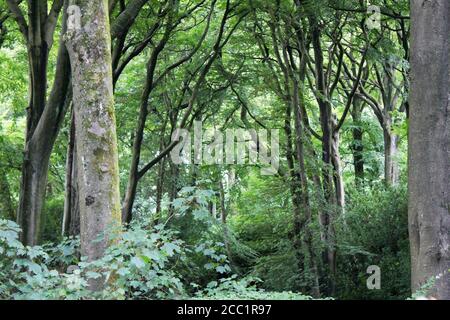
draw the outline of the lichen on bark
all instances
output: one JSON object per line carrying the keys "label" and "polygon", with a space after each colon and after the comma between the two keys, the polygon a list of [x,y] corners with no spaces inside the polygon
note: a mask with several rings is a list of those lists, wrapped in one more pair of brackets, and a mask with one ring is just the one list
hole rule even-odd
{"label": "lichen on bark", "polygon": [[[72,4],[79,6],[81,14],[80,28],[69,30],[65,37],[72,67],[73,96],[76,124],[76,139],[79,193],[81,228],[81,244],[82,254],[91,260],[101,257],[109,243],[107,232],[115,225],[120,224],[120,206],[117,144],[113,92],[113,80],[111,62],[111,41],[109,27],[108,8],[107,1],[95,1],[77,0]],[[101,288],[101,280],[91,284],[92,289],[96,290]],[[102,241],[95,240],[102,235]]]}

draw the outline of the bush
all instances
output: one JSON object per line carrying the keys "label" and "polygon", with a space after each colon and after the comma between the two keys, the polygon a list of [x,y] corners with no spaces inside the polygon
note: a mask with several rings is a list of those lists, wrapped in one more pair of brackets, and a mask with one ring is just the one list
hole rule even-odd
{"label": "bush", "polygon": [[[88,262],[83,259],[79,260],[79,241],[75,239],[67,239],[62,243],[56,246],[47,245],[43,247],[24,247],[18,240],[19,227],[13,222],[0,220],[0,299],[90,299],[94,298],[111,299],[124,299],[128,298],[139,299],[176,298],[183,295],[183,286],[179,277],[173,270],[176,260],[183,258],[183,243],[175,239],[172,233],[161,228],[150,230],[142,226],[134,226],[125,232],[119,233],[105,253],[104,257],[96,261]],[[95,293],[89,290],[89,280],[102,278],[106,284],[103,291]]]}
{"label": "bush", "polygon": [[[342,299],[404,299],[410,295],[410,271],[407,212],[407,198],[405,188],[387,188],[383,186],[376,186],[370,189],[370,193],[354,191],[350,192],[346,214],[339,219],[337,228],[338,250],[338,273],[337,278],[338,297]],[[381,270],[381,290],[367,290],[366,281],[369,276],[366,272],[370,265],[378,265]]]}
{"label": "bush", "polygon": [[[117,236],[112,239],[112,244],[101,259],[89,263],[83,258],[79,259],[79,239],[70,237],[57,245],[46,245],[42,247],[25,247],[18,241],[19,227],[13,222],[0,219],[0,299],[55,300],[62,299],[71,300],[94,299],[172,299],[187,298],[192,291],[196,297],[223,294],[226,288],[230,289],[230,296],[237,292],[248,298],[261,298],[266,294],[252,286],[247,289],[244,281],[236,280],[236,276],[223,280],[211,281],[206,288],[187,282],[184,278],[184,267],[193,263],[186,260],[190,255],[203,256],[202,263],[203,272],[209,272],[213,278],[219,279],[230,271],[226,256],[220,253],[223,244],[208,241],[190,249],[184,242],[176,238],[176,233],[166,230],[161,226],[151,227],[135,223],[126,231],[109,233]],[[89,281],[98,280],[104,281],[104,289],[99,292],[89,291]]]}
{"label": "bush", "polygon": [[232,277],[223,279],[218,282],[211,282],[206,289],[199,291],[196,295],[197,299],[212,300],[311,300],[312,297],[288,291],[284,292],[270,292],[257,288],[257,284],[262,281],[258,279],[249,277],[238,280],[236,275]]}
{"label": "bush", "polygon": [[25,247],[18,241],[19,227],[13,222],[4,220],[0,220],[0,299],[29,299],[33,300],[42,299],[69,299],[81,297],[87,294],[87,282],[77,274],[65,274],[55,270],[50,270],[48,266],[54,261],[43,247]]}

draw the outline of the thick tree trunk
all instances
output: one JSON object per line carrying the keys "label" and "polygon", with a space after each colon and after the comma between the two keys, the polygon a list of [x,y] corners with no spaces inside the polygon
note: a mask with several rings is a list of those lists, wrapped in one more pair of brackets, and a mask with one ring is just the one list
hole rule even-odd
{"label": "thick tree trunk", "polygon": [[413,292],[432,279],[435,283],[430,294],[438,299],[450,299],[450,133],[450,2],[446,0],[411,1],[412,9],[411,15],[412,25],[411,68],[412,72],[410,108],[409,139],[409,230],[410,234]]}
{"label": "thick tree trunk", "polygon": [[[113,83],[111,59],[111,39],[109,28],[108,1],[76,0],[75,4],[81,9],[81,28],[70,28],[65,36],[72,66],[73,96],[75,114],[77,162],[81,229],[81,247],[82,255],[87,257],[91,261],[102,257],[109,242],[107,231],[111,228],[120,225],[121,217],[119,187],[118,156],[113,91]],[[97,290],[102,288],[101,279],[91,283],[91,289]],[[100,235],[104,235],[101,241],[95,241]]]}

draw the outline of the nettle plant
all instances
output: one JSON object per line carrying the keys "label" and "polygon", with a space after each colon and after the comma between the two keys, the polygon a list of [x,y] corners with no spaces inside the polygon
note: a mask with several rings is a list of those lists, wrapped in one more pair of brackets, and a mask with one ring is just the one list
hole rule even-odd
{"label": "nettle plant", "polygon": [[[217,218],[211,216],[208,205],[215,192],[195,187],[182,189],[180,197],[172,203],[175,217],[170,217],[165,223],[154,226],[150,219],[136,219],[128,228],[111,229],[107,231],[111,245],[107,248],[103,257],[95,261],[87,261],[85,257],[80,257],[80,242],[77,237],[67,238],[58,244],[47,244],[42,246],[26,247],[19,241],[20,228],[13,222],[0,219],[0,299],[32,299],[36,300],[57,299],[79,300],[86,299],[175,299],[191,297],[222,295],[226,288],[245,293],[248,288],[249,297],[256,293],[255,281],[239,280],[237,276],[232,274],[225,246],[221,239],[223,231]],[[189,222],[196,221],[199,226],[194,237],[183,234],[183,218],[187,218]],[[90,281],[99,279],[104,283],[103,290],[95,292],[88,289]],[[102,241],[105,235],[100,235],[98,241]],[[181,227],[176,224],[181,221]]]}
{"label": "nettle plant", "polygon": [[190,273],[184,276],[192,288],[196,289],[206,285],[211,282],[230,274],[232,270],[230,266],[225,245],[223,225],[219,218],[211,212],[209,207],[215,200],[216,193],[212,190],[203,188],[211,181],[206,180],[198,182],[196,186],[186,187],[180,190],[179,197],[172,202],[173,212],[173,216],[169,217],[171,221],[171,228],[178,230],[180,236],[186,243],[186,252],[188,259],[186,266]]}
{"label": "nettle plant", "polygon": [[[59,264],[66,259],[73,260],[67,257],[72,254],[69,249],[75,242],[71,240],[66,241],[60,245],[51,249],[37,246],[33,247],[26,247],[18,240],[20,229],[14,222],[4,220],[0,220],[0,299],[71,299],[81,297],[87,294],[87,282],[78,274],[69,274],[61,272],[56,269],[51,269],[52,265]],[[56,258],[59,255],[50,256],[50,253],[57,253],[64,253]],[[66,251],[67,255],[63,255]]]}
{"label": "nettle plant", "polygon": [[[192,264],[191,258],[192,254],[203,256],[204,268],[220,275],[230,271],[227,256],[221,253],[224,244],[207,240],[203,243],[192,246],[177,238],[179,232],[170,230],[163,225],[154,226],[137,221],[128,228],[121,230],[109,230],[111,244],[101,259],[89,262],[79,254],[79,238],[68,238],[57,245],[48,244],[43,246],[25,247],[18,241],[20,229],[13,221],[0,220],[0,299],[69,299],[73,300],[84,299],[173,299],[187,297],[182,270],[185,265]],[[105,288],[99,292],[89,291],[89,281],[93,279],[102,279]]]}
{"label": "nettle plant", "polygon": [[106,251],[104,256],[99,260],[92,262],[81,261],[78,265],[88,278],[94,279],[103,278],[105,283],[105,289],[97,294],[97,298],[106,299],[171,299],[185,296],[182,280],[174,268],[180,261],[185,259],[184,244],[181,240],[177,240],[174,233],[165,229],[161,226],[152,227],[144,225],[134,224],[127,230],[120,233],[114,232],[117,236],[112,240],[112,244]]}

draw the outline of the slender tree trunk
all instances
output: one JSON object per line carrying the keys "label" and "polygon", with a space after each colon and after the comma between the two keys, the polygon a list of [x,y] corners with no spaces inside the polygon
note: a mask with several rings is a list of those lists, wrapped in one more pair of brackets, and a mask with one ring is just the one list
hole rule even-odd
{"label": "slender tree trunk", "polygon": [[[291,101],[287,101],[285,124],[284,128],[287,136],[287,154],[288,164],[291,182],[290,187],[292,197],[293,211],[293,221],[294,229],[293,246],[295,250],[299,266],[299,271],[303,270],[307,268],[311,274],[310,288],[313,296],[320,297],[319,273],[316,261],[316,256],[313,247],[311,229],[310,231],[311,214],[306,173],[304,153],[304,133],[301,115],[301,101],[298,81],[292,73],[293,89],[290,97]],[[293,135],[291,125],[292,115],[294,111],[295,135],[295,148],[292,148]],[[294,159],[298,162],[298,169],[295,168]],[[303,253],[303,249],[309,255],[307,256]]]}
{"label": "slender tree trunk", "polygon": [[397,158],[398,152],[398,136],[392,132],[389,128],[383,128],[384,140],[384,149],[385,171],[385,181],[387,185],[394,186],[398,184],[399,178],[399,167]]}
{"label": "slender tree trunk", "polygon": [[219,177],[220,181],[219,180],[219,185],[220,207],[220,218],[222,223],[223,229],[224,235],[223,233],[225,247],[230,264],[232,269],[234,270],[236,266],[233,259],[231,247],[230,243],[230,239],[229,230],[227,222],[228,215],[226,202],[225,195],[225,189],[222,181],[222,177]]}
{"label": "slender tree trunk", "polygon": [[77,169],[77,156],[75,139],[76,135],[75,128],[75,118],[73,113],[70,132],[68,149],[67,153],[66,168],[65,197],[62,236],[78,236],[80,233],[80,220],[79,205],[78,192]]}
{"label": "slender tree trunk", "polygon": [[156,211],[157,219],[158,219],[161,213],[162,209],[162,202],[164,191],[165,168],[166,166],[166,159],[164,158],[160,163],[158,169],[157,185],[156,200]]}
{"label": "slender tree trunk", "polygon": [[412,290],[417,290],[431,279],[435,282],[430,294],[438,299],[450,299],[450,132],[450,2],[446,0],[411,1],[412,42],[411,49],[411,88],[409,134],[409,225],[412,271]]}
{"label": "slender tree trunk", "polygon": [[10,188],[5,170],[2,168],[0,168],[0,217],[7,218],[5,219],[15,220],[15,214],[14,210],[13,203],[11,196]]}
{"label": "slender tree trunk", "polygon": [[351,146],[353,158],[354,171],[355,179],[355,185],[359,187],[364,184],[364,159],[363,154],[364,150],[363,143],[363,131],[361,125],[361,120],[362,102],[360,98],[354,97],[352,112],[351,113],[353,125],[352,132],[352,144]]}
{"label": "slender tree trunk", "polygon": [[[296,78],[294,76],[293,87],[293,102],[295,117],[296,139],[296,149],[297,160],[299,164],[299,172],[300,184],[297,192],[300,192],[300,211],[302,211],[300,221],[298,221],[300,230],[300,235],[303,236],[303,241],[308,252],[309,267],[312,277],[312,292],[315,297],[320,297],[319,274],[316,259],[316,255],[313,246],[313,236],[311,230],[311,222],[312,216],[309,195],[309,190],[306,172],[304,144],[305,135],[303,127],[303,123],[301,113],[301,105],[303,102],[300,92],[299,84]],[[303,65],[301,73],[303,72],[305,65]]]}
{"label": "slender tree trunk", "polygon": [[[81,28],[70,28],[66,34],[67,46],[71,61],[73,80],[73,96],[75,115],[77,161],[81,231],[81,247],[82,255],[87,257],[89,261],[102,257],[109,242],[107,231],[112,227],[120,226],[121,216],[119,190],[118,154],[117,145],[113,90],[113,81],[111,59],[111,39],[109,27],[108,1],[76,0],[81,12]],[[91,290],[98,290],[102,288],[102,278],[91,283]],[[101,241],[96,241],[100,235],[104,235]]]}
{"label": "slender tree trunk", "polygon": [[[178,197],[179,185],[178,187],[179,171],[180,171],[178,165],[177,165],[170,161],[169,163],[170,169],[170,173],[169,194],[169,202],[171,203]],[[175,213],[172,205],[169,205],[169,217],[170,217]]]}
{"label": "slender tree trunk", "polygon": [[323,216],[321,220],[323,231],[326,237],[325,242],[326,248],[323,254],[324,263],[328,265],[330,282],[329,280],[330,293],[333,294],[335,289],[336,257],[334,222],[334,217],[333,208],[336,204],[334,188],[334,171],[332,159],[333,129],[333,123],[331,106],[327,99],[328,95],[329,97],[324,71],[324,66],[323,53],[321,45],[321,35],[318,23],[314,18],[310,17],[310,22],[312,29],[311,33],[314,52],[317,89],[319,93],[317,99],[320,111],[320,119],[322,131],[322,150],[323,180],[324,198],[327,204],[327,208],[323,212]]}
{"label": "slender tree trunk", "polygon": [[293,150],[292,143],[292,128],[291,124],[292,118],[292,105],[288,100],[287,102],[284,129],[286,136],[286,155],[289,173],[288,179],[291,180],[289,184],[293,209],[293,246],[298,265],[299,273],[303,271],[304,267],[304,255],[302,254],[301,237],[301,215],[300,196],[299,191],[300,189],[298,176],[295,171]]}
{"label": "slender tree trunk", "polygon": [[342,213],[345,208],[345,190],[342,172],[341,160],[339,148],[340,146],[340,136],[339,131],[333,131],[332,148],[332,160],[334,171],[334,183],[336,195],[336,199],[338,207],[339,207]]}
{"label": "slender tree trunk", "polygon": [[[144,139],[144,133],[147,119],[149,115],[149,99],[154,87],[154,78],[159,56],[162,51],[168,42],[171,31],[171,19],[169,18],[168,25],[161,40],[152,52],[147,64],[147,71],[146,80],[141,98],[139,116],[133,144],[133,150],[127,188],[122,208],[122,223],[129,224],[132,219],[132,211],[136,196],[138,183],[141,178],[139,170],[141,155],[142,144]],[[172,17],[170,12],[170,17]]]}

